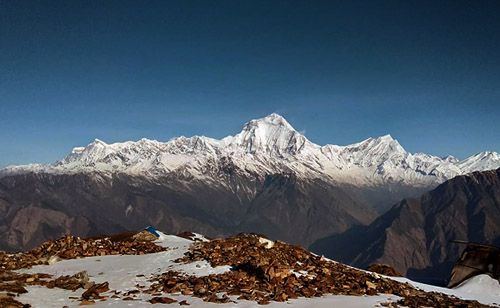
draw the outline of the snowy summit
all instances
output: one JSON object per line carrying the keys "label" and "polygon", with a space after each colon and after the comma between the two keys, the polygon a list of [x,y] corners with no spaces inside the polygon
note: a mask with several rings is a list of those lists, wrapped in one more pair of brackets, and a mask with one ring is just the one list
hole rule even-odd
{"label": "snowy summit", "polygon": [[269,174],[289,172],[312,178],[319,177],[341,183],[352,184],[356,186],[374,186],[389,183],[401,183],[416,186],[427,186],[442,182],[455,176],[472,172],[500,168],[500,155],[495,152],[483,152],[460,161],[451,156],[443,158],[422,153],[409,153],[390,135],[367,139],[355,144],[343,146],[329,144],[321,146],[312,142],[294,128],[280,115],[273,113],[263,118],[252,120],[245,124],[240,133],[219,140],[201,136],[175,138],[167,142],[162,142],[146,139],[110,144],[97,139],[85,147],[74,148],[70,154],[60,161],[49,165],[10,166],[0,171],[0,175],[30,172],[71,173],[83,172],[120,173],[154,176],[159,176],[179,172],[201,178],[210,176],[210,170],[224,162],[230,161],[242,172]]}

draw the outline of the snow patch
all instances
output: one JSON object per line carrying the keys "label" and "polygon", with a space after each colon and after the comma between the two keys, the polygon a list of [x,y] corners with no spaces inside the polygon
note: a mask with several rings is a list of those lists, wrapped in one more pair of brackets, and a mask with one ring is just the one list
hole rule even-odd
{"label": "snow patch", "polygon": [[460,292],[481,295],[487,294],[490,295],[497,296],[500,303],[500,283],[498,280],[491,278],[489,275],[483,274],[472,277],[453,289]]}
{"label": "snow patch", "polygon": [[132,205],[129,204],[126,209],[125,212],[125,216],[128,216],[133,210],[133,209]]}
{"label": "snow patch", "polygon": [[[489,293],[487,289],[485,291],[477,293],[467,291],[467,287],[464,289],[451,289],[443,287],[439,287],[425,284],[413,281],[406,278],[401,277],[397,277],[383,276],[383,277],[395,280],[404,283],[408,283],[417,288],[422,290],[426,292],[437,292],[458,297],[465,300],[476,300],[481,303],[487,305],[492,305],[499,306],[500,302],[500,296],[495,293]],[[471,289],[476,288],[478,284],[476,280],[473,280]]]}
{"label": "snow patch", "polygon": [[274,247],[274,242],[268,239],[261,237],[259,237],[259,243],[263,245],[265,247],[263,248],[269,249],[273,247]]}
{"label": "snow patch", "polygon": [[193,241],[196,241],[209,242],[210,240],[206,238],[206,237],[202,235],[197,233],[192,233],[195,235],[193,236],[192,237]]}

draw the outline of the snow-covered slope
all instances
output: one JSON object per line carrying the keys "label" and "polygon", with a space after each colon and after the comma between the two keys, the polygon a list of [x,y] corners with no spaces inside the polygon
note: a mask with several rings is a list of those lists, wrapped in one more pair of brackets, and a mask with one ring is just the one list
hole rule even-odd
{"label": "snow-covered slope", "polygon": [[[212,274],[222,274],[231,270],[231,266],[222,266],[212,267],[208,261],[198,261],[187,263],[174,261],[183,256],[194,242],[190,240],[159,232],[160,238],[156,243],[168,249],[163,252],[140,255],[113,255],[89,257],[59,261],[50,265],[40,265],[27,269],[17,270],[22,273],[45,273],[57,277],[75,274],[82,271],[86,272],[91,280],[97,283],[108,282],[110,291],[103,293],[104,297],[91,305],[95,307],[162,307],[162,304],[152,304],[148,302],[152,295],[144,291],[152,284],[151,277],[167,271],[176,271],[186,275],[193,275],[199,277],[205,277]],[[320,297],[313,297],[309,298],[301,297],[282,302],[273,301],[264,307],[344,307],[348,308],[363,307],[377,307],[398,301],[401,297],[391,294],[380,294],[369,296],[354,296],[326,294]],[[478,277],[473,278],[462,286],[454,290],[414,282],[405,278],[385,277],[409,284],[426,292],[437,292],[469,300],[476,300],[483,304],[490,305],[498,302],[500,289],[498,282],[488,277]],[[57,288],[47,288],[42,286],[32,285],[26,287],[27,292],[15,298],[20,302],[30,304],[34,307],[79,307],[81,298],[84,289],[80,288],[74,291]],[[161,294],[177,301],[174,305],[179,307],[179,302],[184,301],[192,307],[261,307],[254,301],[244,300],[232,295],[230,303],[210,303],[192,295],[177,292]],[[127,300],[122,296],[110,296],[114,294],[126,294],[129,292],[134,295]],[[476,290],[485,286],[484,293]]]}
{"label": "snow-covered slope", "polygon": [[469,172],[485,170],[496,169],[500,164],[500,154],[495,152],[488,151],[486,152],[482,152],[456,163],[458,167],[465,172]]}
{"label": "snow-covered slope", "polygon": [[401,277],[388,277],[390,278],[403,283],[408,283],[417,288],[426,292],[437,292],[453,296],[467,300],[476,300],[485,305],[491,305],[494,307],[498,307],[500,300],[500,285],[499,281],[494,279],[487,275],[483,274],[472,277],[456,287],[452,289],[430,285],[413,281],[409,279]]}
{"label": "snow-covered slope", "polygon": [[179,137],[166,142],[144,139],[138,141],[109,144],[97,139],[85,147],[75,147],[70,154],[60,161],[50,165],[32,165],[8,167],[0,171],[0,176],[8,174],[28,172],[72,173],[95,171],[105,173],[118,172],[136,175],[156,176],[179,172],[201,178],[210,176],[217,167],[229,161],[243,172],[266,174],[292,172],[305,177],[329,179],[335,182],[350,184],[357,186],[375,186],[394,183],[416,186],[427,186],[442,182],[455,176],[475,171],[481,171],[500,167],[500,155],[495,152],[483,152],[461,161],[451,156],[443,158],[421,153],[412,154],[406,151],[398,142],[389,135],[368,139],[348,146],[328,145],[321,146],[311,142],[302,134],[298,132],[281,116],[274,113],[266,117],[248,122],[239,134],[218,140],[202,136],[187,137]]}
{"label": "snow-covered slope", "polygon": [[500,282],[496,279],[494,279],[488,275],[484,274],[473,276],[473,277],[465,281],[454,289],[464,294],[464,297],[468,295],[472,297],[477,296],[491,297],[491,303],[497,301],[497,304],[500,297]]}
{"label": "snow-covered slope", "polygon": [[[64,260],[51,265],[34,266],[30,269],[23,269],[18,272],[25,273],[46,273],[56,276],[73,275],[83,270],[87,272],[90,278],[97,283],[108,281],[110,288],[122,293],[132,290],[138,290],[138,285],[149,286],[151,276],[168,271],[177,271],[187,274],[201,277],[213,274],[223,273],[231,270],[229,266],[212,267],[207,261],[199,261],[191,263],[180,263],[175,261],[183,256],[188,250],[193,241],[183,238],[158,232],[161,236],[156,243],[168,249],[167,251],[152,254],[91,257],[80,259]],[[366,297],[330,295],[319,298],[302,298],[280,303],[274,301],[267,307],[330,307],[338,305],[344,307],[372,307],[391,300],[397,300],[398,296],[384,295]],[[77,307],[81,303],[76,299],[83,293],[83,289],[73,291],[55,288],[50,289],[39,286],[30,286],[26,288],[28,292],[19,296],[18,300],[36,307],[53,307],[58,306]],[[252,307],[259,306],[254,301],[241,300],[226,304],[206,302],[199,298],[193,296],[178,294],[167,294],[178,301],[186,300],[193,307]],[[151,296],[142,292],[132,301],[124,301],[120,298],[112,298],[106,301],[98,301],[92,306],[97,307],[121,307],[125,306],[144,307],[162,307],[162,304],[151,305],[148,301]],[[197,235],[198,240],[206,240],[203,236]]]}

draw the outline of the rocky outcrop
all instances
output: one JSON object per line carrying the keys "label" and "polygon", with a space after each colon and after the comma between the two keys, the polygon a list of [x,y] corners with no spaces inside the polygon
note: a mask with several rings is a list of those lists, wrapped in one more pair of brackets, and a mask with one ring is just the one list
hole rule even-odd
{"label": "rocky outcrop", "polygon": [[461,240],[496,245],[500,245],[500,213],[500,169],[490,171],[477,172],[457,177],[442,184],[432,191],[423,195],[417,199],[406,199],[397,204],[388,212],[377,219],[370,226],[352,228],[344,233],[322,239],[311,245],[311,250],[359,267],[365,267],[372,263],[384,263],[414,279],[431,282],[444,282],[449,276],[452,265],[458,258],[463,247],[450,241]]}

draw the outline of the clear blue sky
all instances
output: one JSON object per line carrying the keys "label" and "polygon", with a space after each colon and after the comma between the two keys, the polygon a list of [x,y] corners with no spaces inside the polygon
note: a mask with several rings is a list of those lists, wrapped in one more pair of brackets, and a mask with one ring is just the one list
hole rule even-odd
{"label": "clear blue sky", "polygon": [[75,146],[86,145],[95,138],[110,142],[148,138],[166,141],[175,136],[201,134],[217,138],[237,133],[247,120],[278,111],[315,143],[349,144],[369,137],[390,133],[409,151],[441,155],[452,154],[461,158],[483,150],[500,151],[500,1],[234,1],[34,1],[0,0],[0,165],[53,161],[62,158]]}

